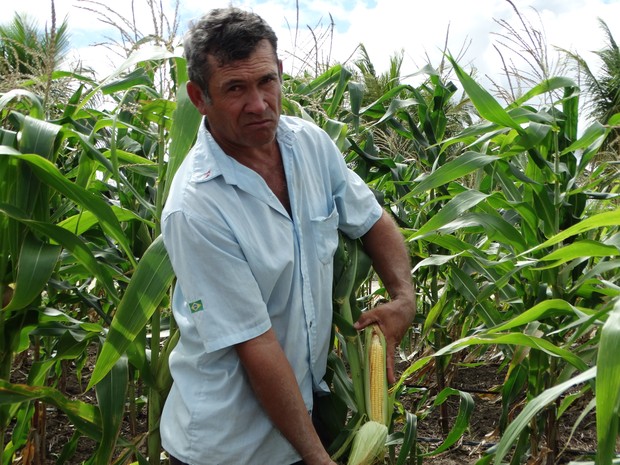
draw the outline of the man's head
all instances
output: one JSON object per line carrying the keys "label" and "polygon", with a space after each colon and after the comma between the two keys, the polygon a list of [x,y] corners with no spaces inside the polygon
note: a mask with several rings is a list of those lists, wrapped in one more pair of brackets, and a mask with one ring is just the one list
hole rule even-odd
{"label": "man's head", "polygon": [[214,10],[194,24],[185,41],[185,46],[189,78],[187,89],[189,97],[200,113],[205,116],[210,133],[221,147],[229,154],[238,154],[255,149],[273,149],[281,108],[281,62],[277,59],[276,45],[277,39],[272,29],[257,15],[234,8]]}
{"label": "man's head", "polygon": [[189,79],[199,86],[208,99],[208,83],[213,71],[207,56],[212,56],[220,66],[248,58],[262,40],[267,40],[273,48],[274,59],[277,63],[277,38],[271,27],[259,16],[254,13],[232,7],[220,9],[215,9],[191,24],[190,29],[184,39],[184,52],[187,63]]}

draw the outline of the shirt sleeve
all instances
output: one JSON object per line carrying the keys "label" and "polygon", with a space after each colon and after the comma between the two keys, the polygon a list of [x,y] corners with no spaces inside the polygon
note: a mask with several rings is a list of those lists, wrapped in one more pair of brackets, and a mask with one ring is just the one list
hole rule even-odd
{"label": "shirt sleeve", "polygon": [[356,173],[346,167],[346,179],[341,189],[336,192],[335,200],[340,216],[339,229],[345,234],[351,238],[356,239],[362,236],[369,231],[374,224],[379,220],[382,215],[382,208],[371,190]]}
{"label": "shirt sleeve", "polygon": [[177,211],[167,216],[162,224],[164,241],[185,300],[186,308],[176,309],[192,320],[205,345],[206,351],[211,352],[243,342],[263,334],[271,327],[270,319],[258,285],[236,239],[229,229],[221,225],[206,222]]}

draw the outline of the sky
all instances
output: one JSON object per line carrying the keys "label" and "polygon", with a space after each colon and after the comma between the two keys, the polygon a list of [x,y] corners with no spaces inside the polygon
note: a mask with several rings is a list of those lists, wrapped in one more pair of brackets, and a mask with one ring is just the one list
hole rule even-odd
{"label": "sky", "polygon": [[[502,75],[501,58],[510,58],[510,53],[505,46],[507,29],[501,24],[509,25],[519,32],[523,29],[513,8],[506,0],[179,0],[179,38],[187,29],[189,20],[199,16],[212,8],[232,5],[255,11],[273,27],[279,38],[279,53],[284,62],[285,70],[293,74],[303,68],[306,56],[311,56],[315,42],[320,43],[318,57],[320,63],[346,62],[358,58],[357,45],[363,43],[378,73],[388,71],[390,57],[403,52],[402,75],[414,73],[428,63],[439,66],[444,46],[465,67],[474,66],[481,81],[487,77],[497,81]],[[511,0],[522,16],[537,30],[544,34],[551,62],[555,62],[555,46],[581,54],[592,67],[597,67],[596,50],[600,50],[607,42],[598,22],[598,17],[605,21],[616,39],[620,41],[620,0]],[[55,0],[57,19],[68,19],[75,56],[104,75],[120,62],[112,56],[106,47],[92,45],[116,37],[116,31],[102,21],[102,17],[83,7],[94,7],[120,22],[118,14],[130,20],[133,4],[137,27],[144,33],[153,32],[153,22],[147,0]],[[50,0],[17,0],[5,5],[4,19],[11,18],[13,12],[24,13],[37,20],[42,27],[50,23]],[[167,17],[173,20],[175,0],[153,0],[162,5]]]}

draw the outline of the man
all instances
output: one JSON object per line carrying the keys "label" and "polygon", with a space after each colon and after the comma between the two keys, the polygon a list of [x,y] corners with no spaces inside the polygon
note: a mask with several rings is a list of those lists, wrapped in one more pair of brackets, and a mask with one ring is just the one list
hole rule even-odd
{"label": "man", "polygon": [[381,326],[391,349],[388,357],[389,377],[393,381],[393,350],[413,320],[414,310],[409,261],[401,234],[358,176],[346,168],[343,158],[327,135],[317,127],[299,119],[281,116],[281,64],[277,57],[277,39],[271,28],[257,15],[232,8],[214,10],[193,25],[184,42],[189,74],[188,95],[204,118],[196,144],[176,174],[162,218],[163,237],[177,277],[172,309],[180,331],[180,340],[169,361],[174,382],[161,419],[161,439],[173,462],[197,465],[286,465],[302,462],[307,465],[333,465],[312,424],[313,393],[328,390],[323,379],[330,342],[333,257],[337,245],[339,229],[353,238],[360,236],[392,300],[364,314],[356,324],[358,330],[374,322]]}

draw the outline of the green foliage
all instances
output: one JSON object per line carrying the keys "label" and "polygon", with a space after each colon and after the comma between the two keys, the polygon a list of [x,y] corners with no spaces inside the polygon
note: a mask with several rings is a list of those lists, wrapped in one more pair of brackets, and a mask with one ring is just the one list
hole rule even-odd
{"label": "green foliage", "polygon": [[[450,102],[458,88],[428,68],[428,81],[416,88],[404,84],[390,89],[374,102],[363,106],[365,86],[341,68],[332,68],[316,79],[291,86],[292,96],[300,95],[301,107],[329,131],[334,117],[346,125],[331,133],[353,168],[363,177],[401,224],[414,260],[413,276],[420,296],[417,322],[422,336],[418,353],[431,353],[415,362],[404,372],[395,390],[405,394],[405,381],[420,375],[433,364],[438,387],[447,387],[445,376],[456,355],[466,351],[469,357],[499,355],[508,371],[502,392],[501,449],[490,450],[497,464],[511,451],[513,464],[548,447],[552,457],[559,453],[556,439],[558,417],[575,398],[593,396],[592,385],[586,383],[576,396],[565,397],[569,389],[590,380],[601,340],[601,328],[617,297],[620,212],[617,207],[618,185],[616,172],[596,157],[620,118],[616,115],[606,127],[595,122],[579,132],[579,92],[573,81],[565,77],[551,77],[539,83],[512,104],[504,106],[474,80],[454,60],[448,57],[461,86],[481,119],[475,125],[464,119],[460,130],[446,131]],[[524,393],[529,407],[517,424],[510,421],[510,412]],[[292,113],[304,116],[294,105],[286,106]],[[604,433],[607,439],[616,437],[615,431]],[[547,436],[546,445],[534,439]],[[422,422],[426,405],[418,413]],[[372,74],[366,66],[363,77]],[[342,103],[335,112],[334,102]],[[430,408],[442,408],[441,402]]]}
{"label": "green foliage", "polygon": [[[4,298],[0,315],[2,379],[8,382],[13,356],[29,349],[29,340],[35,343],[35,358],[49,362],[43,376],[28,381],[46,390],[44,397],[4,397],[0,410],[2,435],[19,412],[30,412],[21,423],[28,424],[33,414],[32,399],[52,400],[57,407],[66,411],[72,404],[59,401],[66,396],[58,386],[60,372],[52,368],[66,359],[82,365],[87,347],[103,345],[91,385],[96,389],[98,422],[75,423],[79,435],[96,436],[100,445],[94,459],[107,464],[120,447],[139,454],[131,438],[119,438],[120,424],[126,416],[126,392],[134,392],[136,380],[151,389],[150,398],[165,397],[171,382],[166,359],[175,340],[174,331],[160,354],[159,333],[162,323],[169,325],[168,293],[173,275],[159,236],[159,220],[170,169],[179,164],[192,142],[185,131],[198,126],[199,114],[186,108],[191,105],[187,99],[167,100],[154,89],[152,71],[140,64],[163,59],[184,66],[184,61],[165,50],[151,49],[150,55],[143,49],[101,86],[84,79],[59,120],[45,120],[37,96],[20,90],[5,94],[1,99],[4,131],[13,131],[21,137],[6,138],[0,149],[0,165],[2,172],[0,281]],[[87,103],[99,88],[119,104],[112,112],[89,111]],[[156,422],[159,412],[153,409],[152,438],[158,438]],[[128,361],[140,378],[129,378]],[[175,156],[165,156],[168,144],[176,149]],[[53,323],[48,321],[51,308],[58,313]],[[6,392],[23,387],[8,385]],[[11,454],[5,454],[4,462],[11,462]],[[127,400],[135,405],[137,398]]]}

